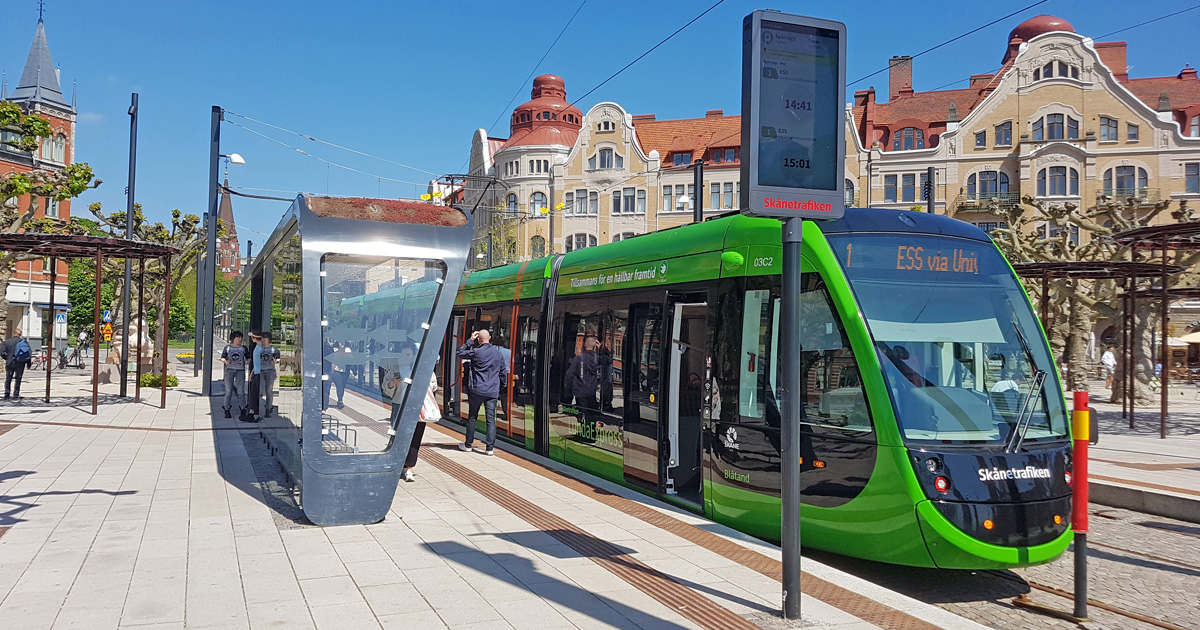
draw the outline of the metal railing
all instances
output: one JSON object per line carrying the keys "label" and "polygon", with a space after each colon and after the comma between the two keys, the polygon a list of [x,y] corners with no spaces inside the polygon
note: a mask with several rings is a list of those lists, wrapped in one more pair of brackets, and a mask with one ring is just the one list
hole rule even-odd
{"label": "metal railing", "polygon": [[954,212],[993,212],[1009,210],[1018,206],[1021,202],[1021,194],[1017,192],[995,192],[993,193],[961,194],[955,198],[952,208]]}
{"label": "metal railing", "polygon": [[1097,204],[1113,203],[1124,206],[1134,205],[1140,206],[1157,204],[1160,200],[1160,189],[1144,187],[1145,188],[1119,188],[1102,190],[1096,193],[1096,200]]}

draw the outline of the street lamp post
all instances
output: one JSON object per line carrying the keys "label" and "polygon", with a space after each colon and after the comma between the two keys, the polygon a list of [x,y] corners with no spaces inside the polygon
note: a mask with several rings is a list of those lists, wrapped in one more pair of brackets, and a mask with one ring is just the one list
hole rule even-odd
{"label": "street lamp post", "polygon": [[[133,240],[134,234],[136,159],[138,112],[138,93],[132,93],[128,113],[131,118],[127,195],[126,230],[125,239]],[[132,259],[126,258],[124,267],[123,314],[126,329],[122,335],[120,397],[126,397],[128,392],[128,377],[131,300],[132,274]],[[139,341],[143,331],[139,329],[138,333]]]}
{"label": "street lamp post", "polygon": [[[218,224],[218,175],[220,158],[225,158],[233,164],[245,164],[245,160],[236,153],[225,155],[220,153],[220,126],[224,111],[220,106],[213,105],[211,110],[209,201],[206,216],[207,243],[204,258],[198,266],[197,291],[197,305],[199,311],[196,324],[196,351],[194,371],[202,371],[201,393],[205,396],[211,395],[213,339],[215,332],[215,280],[218,261],[216,251]],[[164,346],[168,337],[164,328]]]}

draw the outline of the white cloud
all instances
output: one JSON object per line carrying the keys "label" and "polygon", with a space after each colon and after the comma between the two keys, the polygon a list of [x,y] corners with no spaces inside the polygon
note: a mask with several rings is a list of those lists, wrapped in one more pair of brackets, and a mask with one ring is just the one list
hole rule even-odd
{"label": "white cloud", "polygon": [[96,124],[103,123],[105,118],[104,114],[93,112],[80,112],[77,116],[77,121],[81,123]]}

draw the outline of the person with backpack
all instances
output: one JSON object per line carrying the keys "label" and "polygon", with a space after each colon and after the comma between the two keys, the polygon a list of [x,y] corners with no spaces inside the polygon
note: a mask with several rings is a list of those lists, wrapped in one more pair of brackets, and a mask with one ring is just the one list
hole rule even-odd
{"label": "person with backpack", "polygon": [[243,406],[242,401],[242,396],[245,392],[245,373],[248,355],[247,348],[243,346],[243,333],[235,330],[231,335],[229,344],[222,351],[221,356],[224,366],[224,418],[231,418],[232,403],[236,402],[240,410]]}
{"label": "person with backpack", "polygon": [[258,345],[253,352],[254,364],[254,370],[258,380],[261,393],[259,417],[271,417],[273,410],[273,387],[277,376],[276,363],[280,357],[279,350],[271,345],[272,335],[269,330],[262,333]]}
{"label": "person with backpack", "polygon": [[[23,338],[21,329],[17,328],[13,330],[13,335],[0,346],[0,357],[5,361],[6,369],[5,399],[9,399],[12,390],[12,397],[19,399],[21,384],[24,372],[32,359],[32,351],[27,341]],[[14,378],[16,382],[15,389],[12,385]]]}

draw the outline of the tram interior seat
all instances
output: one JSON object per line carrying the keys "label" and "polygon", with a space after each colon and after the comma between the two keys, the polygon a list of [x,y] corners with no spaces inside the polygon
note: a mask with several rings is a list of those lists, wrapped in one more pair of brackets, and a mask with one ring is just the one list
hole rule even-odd
{"label": "tram interior seat", "polygon": [[903,425],[906,432],[930,432],[935,434],[958,433],[968,433],[989,435],[995,432],[994,413],[991,401],[986,394],[971,389],[954,387],[926,386],[905,389],[902,396],[902,411]]}

